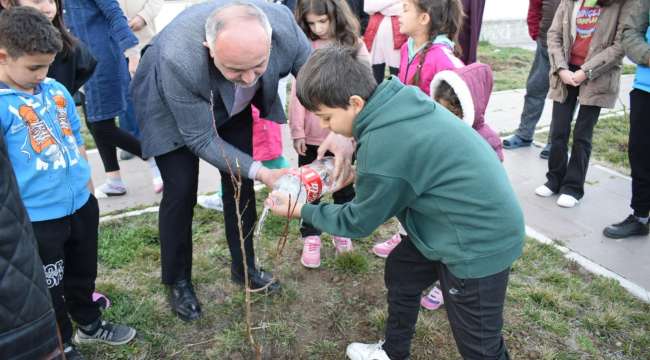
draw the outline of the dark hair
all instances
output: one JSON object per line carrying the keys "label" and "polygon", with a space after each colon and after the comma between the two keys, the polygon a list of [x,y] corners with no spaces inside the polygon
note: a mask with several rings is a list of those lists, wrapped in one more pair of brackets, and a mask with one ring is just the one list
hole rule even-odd
{"label": "dark hair", "polygon": [[448,110],[455,114],[459,113],[459,117],[463,118],[463,111],[462,106],[458,97],[456,93],[449,83],[445,81],[441,81],[435,90],[433,97],[436,101],[444,100],[450,104],[453,108]]}
{"label": "dark hair", "polygon": [[26,54],[56,54],[62,50],[62,42],[60,33],[47,18],[38,10],[28,7],[13,7],[0,13],[0,48],[4,48],[12,58],[17,58]]}
{"label": "dark hair", "polygon": [[311,13],[319,16],[326,15],[330,21],[330,25],[333,31],[332,36],[337,42],[343,45],[357,48],[360,44],[359,38],[360,36],[360,27],[358,19],[353,15],[352,11],[346,1],[342,0],[300,0],[296,6],[295,15],[297,22],[304,32],[312,41],[318,39],[318,36],[313,33],[309,27],[306,18],[306,14]]}
{"label": "dark hair", "polygon": [[356,95],[367,101],[376,88],[377,84],[367,63],[356,59],[356,49],[335,44],[324,48],[316,50],[308,61],[301,69],[297,77],[297,85],[296,90],[299,101],[308,111],[316,112],[321,105],[333,108],[342,108],[347,109],[350,97]]}
{"label": "dark hair", "polygon": [[[63,0],[53,0],[57,8],[57,12],[52,22],[59,31],[61,35],[63,43],[63,48],[62,50],[64,55],[68,55],[77,46],[77,41],[75,37],[69,32],[66,26],[62,15],[63,7]],[[7,0],[11,5],[11,7],[22,6],[20,4],[20,0]],[[2,9],[1,5],[0,9]]]}
{"label": "dark hair", "polygon": [[[462,26],[462,22],[465,15],[463,11],[462,3],[458,0],[410,0],[420,12],[424,12],[428,14],[430,18],[428,36],[432,40],[439,35],[444,34],[455,43],[457,43],[459,34]],[[416,72],[412,80],[412,84],[419,84],[421,70],[427,53],[432,46],[432,42],[427,42],[420,55],[419,63],[417,67]]]}

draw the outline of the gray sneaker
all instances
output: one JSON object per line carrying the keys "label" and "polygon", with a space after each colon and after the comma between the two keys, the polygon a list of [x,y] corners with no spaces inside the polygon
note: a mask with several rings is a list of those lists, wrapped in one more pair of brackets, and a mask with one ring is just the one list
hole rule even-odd
{"label": "gray sneaker", "polygon": [[74,342],[78,344],[101,342],[112,345],[122,345],[131,341],[136,336],[136,330],[126,325],[114,324],[102,320],[101,323],[97,329],[93,334],[88,334],[79,328],[77,330],[74,337]]}

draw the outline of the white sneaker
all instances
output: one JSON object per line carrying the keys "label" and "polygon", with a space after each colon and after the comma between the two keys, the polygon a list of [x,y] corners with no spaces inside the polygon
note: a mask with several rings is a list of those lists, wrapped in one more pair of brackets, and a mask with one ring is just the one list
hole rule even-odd
{"label": "white sneaker", "polygon": [[554,193],[554,192],[544,185],[541,185],[535,189],[535,194],[542,197],[549,197],[555,194]]}
{"label": "white sneaker", "polygon": [[561,194],[558,199],[556,203],[558,206],[566,208],[572,208],[576,206],[579,202],[580,201],[572,196],[565,194]]}
{"label": "white sneaker", "polygon": [[346,352],[347,357],[352,360],[391,360],[383,349],[382,350],[383,341],[374,344],[352,343],[347,347]]}
{"label": "white sneaker", "polygon": [[197,198],[197,202],[201,207],[218,211],[223,211],[223,207],[222,196],[220,192],[217,192],[211,195],[199,195]]}
{"label": "white sneaker", "polygon": [[95,188],[95,197],[99,199],[100,198],[105,198],[115,196],[122,196],[126,194],[127,190],[125,186],[113,184],[113,183],[106,182],[101,185]]}

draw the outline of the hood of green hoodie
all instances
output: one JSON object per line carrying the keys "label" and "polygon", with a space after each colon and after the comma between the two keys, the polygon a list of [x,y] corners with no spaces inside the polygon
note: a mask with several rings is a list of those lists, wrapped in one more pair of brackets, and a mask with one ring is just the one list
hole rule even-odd
{"label": "hood of green hoodie", "polygon": [[[353,125],[353,135],[355,139],[359,140],[359,135],[379,129],[410,118],[416,118],[430,112],[430,108],[421,106],[422,101],[430,102],[432,106],[436,106],[429,98],[416,87],[403,85],[397,77],[391,76],[392,77],[382,82],[375,90],[373,94],[368,100],[362,111],[357,116]],[[400,116],[391,117],[389,116],[381,116],[392,111],[398,107],[400,111]]]}

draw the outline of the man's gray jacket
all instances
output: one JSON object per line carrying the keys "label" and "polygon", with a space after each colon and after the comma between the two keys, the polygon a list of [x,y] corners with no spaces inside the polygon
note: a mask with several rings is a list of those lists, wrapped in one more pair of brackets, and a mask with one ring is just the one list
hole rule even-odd
{"label": "man's gray jacket", "polygon": [[[215,67],[207,49],[203,44],[205,40],[205,22],[214,9],[232,1],[226,0],[216,0],[193,6],[181,13],[153,39],[151,46],[146,49],[132,83],[132,93],[136,115],[142,135],[143,157],[160,156],[186,145],[196,155],[222,170],[228,170],[228,163],[233,169],[238,165],[243,177],[251,176],[252,158],[219,138],[215,130],[229,119],[230,110],[234,100],[234,87]],[[291,12],[284,6],[260,0],[248,0],[266,13],[272,28],[272,47],[268,67],[260,79],[261,84],[251,103],[261,111],[261,117],[281,123],[287,122],[284,110],[277,94],[278,80],[291,73],[295,76],[311,54],[311,45],[295,21]]]}

